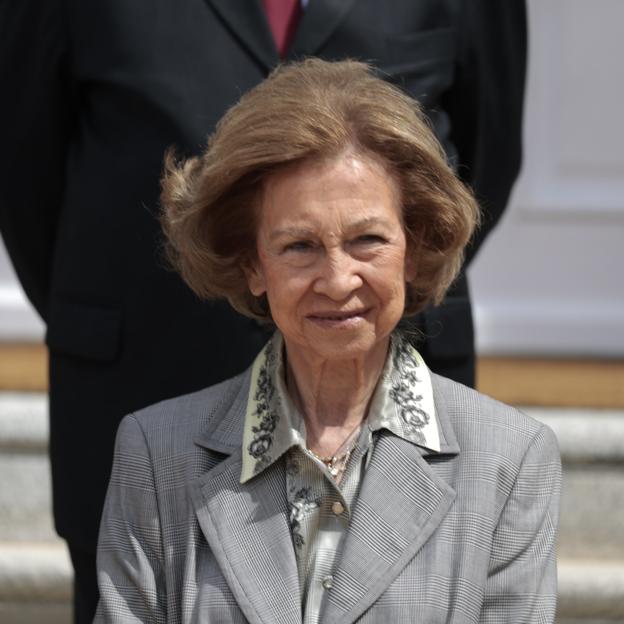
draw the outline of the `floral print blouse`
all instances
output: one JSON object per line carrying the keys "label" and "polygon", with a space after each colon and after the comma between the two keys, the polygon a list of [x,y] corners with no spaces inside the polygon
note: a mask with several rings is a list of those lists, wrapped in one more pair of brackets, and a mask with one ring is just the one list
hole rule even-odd
{"label": "floral print blouse", "polygon": [[380,431],[384,429],[410,442],[434,451],[440,451],[439,435],[429,371],[420,355],[399,331],[392,335],[389,352],[365,420],[339,485],[326,466],[306,448],[305,422],[289,396],[286,386],[283,336],[277,331],[258,356],[253,364],[243,437],[243,461],[240,481],[246,482],[275,462],[284,462],[286,494],[290,510],[290,524],[299,575],[304,624],[318,623],[326,593],[331,588],[343,541],[348,531],[352,508],[357,502],[358,491]]}

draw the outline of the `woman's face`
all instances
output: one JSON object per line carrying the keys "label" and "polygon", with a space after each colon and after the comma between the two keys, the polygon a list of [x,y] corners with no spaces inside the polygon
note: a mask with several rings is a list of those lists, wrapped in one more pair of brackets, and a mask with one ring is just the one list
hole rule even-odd
{"label": "woman's face", "polygon": [[398,185],[381,164],[369,157],[348,152],[329,160],[305,162],[275,174],[267,182],[260,209],[257,239],[257,260],[248,272],[249,289],[256,297],[266,293],[274,321],[284,336],[289,353],[296,349],[305,357],[313,356],[330,360],[364,357],[386,349],[388,337],[404,312],[405,283],[413,269],[406,264],[406,240],[402,220]]}

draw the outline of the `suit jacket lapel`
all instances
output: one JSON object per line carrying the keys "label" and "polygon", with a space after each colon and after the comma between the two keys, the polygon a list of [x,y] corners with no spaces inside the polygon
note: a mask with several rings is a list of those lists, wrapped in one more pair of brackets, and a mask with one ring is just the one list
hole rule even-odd
{"label": "suit jacket lapel", "polygon": [[431,536],[448,511],[455,497],[455,491],[433,472],[423,457],[421,448],[385,431],[378,440],[363,481],[332,588],[328,595],[323,621],[328,623],[353,622],[380,596]]}
{"label": "suit jacket lapel", "polygon": [[315,55],[345,17],[356,0],[312,0],[305,9],[287,58],[294,58]]}
{"label": "suit jacket lapel", "polygon": [[[206,0],[214,9],[240,42],[261,65],[269,72],[281,61],[260,0],[249,0],[244,3],[234,2],[230,0]],[[356,0],[313,0],[306,8],[297,29],[294,40],[287,55],[289,59],[315,55],[331,35],[350,10]]]}
{"label": "suit jacket lapel", "polygon": [[241,43],[268,72],[279,63],[280,58],[260,0],[247,0],[243,2],[228,0],[207,0]]}
{"label": "suit jacket lapel", "polygon": [[289,511],[286,496],[285,475],[281,462],[276,462],[244,485],[240,483],[242,460],[241,450],[243,425],[250,378],[248,371],[237,394],[229,404],[223,406],[224,416],[215,415],[209,428],[196,439],[196,443],[212,452],[231,455],[226,459],[191,483],[191,498],[200,527],[242,611],[250,623],[279,624],[301,623],[301,602],[297,567],[288,518]]}

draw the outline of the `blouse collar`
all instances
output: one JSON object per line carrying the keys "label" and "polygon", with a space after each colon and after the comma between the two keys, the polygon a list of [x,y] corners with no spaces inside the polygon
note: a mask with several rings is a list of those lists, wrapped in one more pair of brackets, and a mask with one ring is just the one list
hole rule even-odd
{"label": "blouse collar", "polygon": [[[284,348],[283,337],[278,330],[259,354],[253,364],[243,432],[241,483],[248,481],[276,461],[293,446],[305,447],[305,423],[290,397],[286,387]],[[391,335],[390,348],[369,408],[366,424],[371,431],[386,429],[401,438],[434,452],[440,452],[440,437],[434,402],[430,373],[420,354],[399,331]]]}

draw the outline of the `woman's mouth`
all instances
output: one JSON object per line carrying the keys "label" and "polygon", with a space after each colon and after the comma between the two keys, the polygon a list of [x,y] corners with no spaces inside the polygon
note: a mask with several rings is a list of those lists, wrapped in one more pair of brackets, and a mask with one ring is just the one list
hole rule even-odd
{"label": "woman's mouth", "polygon": [[362,310],[342,312],[327,311],[323,311],[311,314],[307,316],[308,320],[323,327],[332,328],[348,328],[353,327],[364,321],[369,309],[362,309]]}

